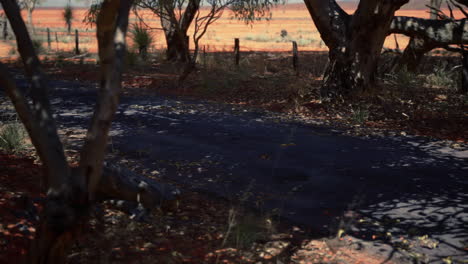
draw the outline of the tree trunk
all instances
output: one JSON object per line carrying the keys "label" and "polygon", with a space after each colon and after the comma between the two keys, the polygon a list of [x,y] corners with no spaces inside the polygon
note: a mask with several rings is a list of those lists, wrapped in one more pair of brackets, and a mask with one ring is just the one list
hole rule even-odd
{"label": "tree trunk", "polygon": [[189,46],[187,34],[189,28],[200,6],[200,0],[190,0],[185,8],[182,17],[178,18],[174,11],[173,5],[163,6],[158,15],[160,16],[161,24],[165,34],[167,49],[166,56],[168,61],[190,62],[190,57]]}
{"label": "tree trunk", "polygon": [[[426,53],[431,51],[435,46],[431,45],[430,41],[425,40],[423,37],[415,36],[416,37],[411,37],[409,42],[403,53],[402,58],[401,56],[400,63],[401,67],[406,69],[411,72],[416,72],[418,67],[420,64],[423,58]],[[430,7],[431,7],[430,12],[430,19],[435,20],[438,18],[436,9],[437,11],[441,8],[442,0],[431,0]]]}
{"label": "tree trunk", "polygon": [[324,41],[329,48],[329,62],[324,74],[324,80],[321,91],[322,97],[333,97],[350,95],[360,90],[365,90],[372,86],[375,79],[375,73],[382,48],[395,11],[408,1],[361,0],[355,13],[351,16],[347,14],[338,6],[334,0],[322,1],[305,0],[306,5]]}
{"label": "tree trunk", "polygon": [[435,48],[422,38],[418,37],[411,38],[400,59],[400,68],[403,68],[411,72],[416,72],[425,54]]}
{"label": "tree trunk", "polygon": [[468,94],[468,52],[463,46],[462,48],[462,83],[460,89],[460,93],[463,94]]}
{"label": "tree trunk", "polygon": [[189,61],[190,57],[188,46],[186,42],[186,31],[176,29],[171,26],[167,27],[169,28],[164,27],[164,31],[166,40],[167,48],[166,55],[166,59],[170,61],[187,62]]}

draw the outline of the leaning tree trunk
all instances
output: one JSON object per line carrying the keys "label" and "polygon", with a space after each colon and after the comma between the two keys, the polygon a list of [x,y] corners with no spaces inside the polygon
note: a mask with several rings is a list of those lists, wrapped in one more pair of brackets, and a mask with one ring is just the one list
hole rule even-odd
{"label": "leaning tree trunk", "polygon": [[335,97],[345,95],[351,95],[357,91],[367,89],[373,85],[375,73],[382,48],[395,11],[409,1],[405,0],[384,1],[386,0],[361,0],[355,13],[350,16],[343,11],[334,0],[322,1],[305,0],[306,5],[324,41],[330,50],[329,55],[329,62],[324,74],[324,80],[321,91],[322,97]]}
{"label": "leaning tree trunk", "polygon": [[[402,55],[400,62],[401,67],[405,68],[409,71],[416,72],[419,65],[420,65],[423,58],[425,54],[435,48],[437,47],[433,45],[432,46],[431,42],[422,37],[418,36],[415,36],[410,38],[409,42]],[[437,10],[439,10],[442,4],[442,0],[431,0],[430,7],[430,19],[435,20],[438,18],[437,14]]]}

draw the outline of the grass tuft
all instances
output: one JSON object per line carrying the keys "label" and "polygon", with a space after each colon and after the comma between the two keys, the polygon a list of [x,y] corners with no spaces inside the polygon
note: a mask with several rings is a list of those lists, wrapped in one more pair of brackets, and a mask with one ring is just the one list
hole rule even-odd
{"label": "grass tuft", "polygon": [[24,141],[26,135],[23,126],[19,123],[11,123],[6,125],[0,129],[0,149],[1,149],[9,153],[15,153],[24,149],[25,144]]}

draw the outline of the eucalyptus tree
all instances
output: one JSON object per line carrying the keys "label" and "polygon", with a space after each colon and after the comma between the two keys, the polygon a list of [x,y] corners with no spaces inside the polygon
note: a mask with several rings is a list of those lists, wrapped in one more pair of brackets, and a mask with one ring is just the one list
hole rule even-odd
{"label": "eucalyptus tree", "polygon": [[[311,16],[324,42],[329,47],[329,62],[325,70],[321,91],[322,97],[327,98],[353,94],[360,90],[365,90],[373,86],[378,63],[385,39],[391,33],[402,34],[415,38],[424,39],[425,44],[433,48],[445,48],[451,45],[459,45],[468,43],[468,25],[465,18],[456,20],[452,17],[445,16],[441,19],[428,19],[412,17],[395,16],[395,12],[410,0],[360,0],[356,10],[353,14],[349,14],[339,6],[335,0],[318,1],[314,0],[304,0]],[[467,16],[461,5],[467,4],[467,0],[448,0],[456,6]]]}
{"label": "eucalyptus tree", "polygon": [[[389,33],[403,34],[414,39],[420,39],[419,44],[414,45],[414,47],[408,46],[404,52],[413,52],[411,49],[415,50],[411,57],[408,53],[409,69],[415,69],[419,63],[420,57],[425,53],[435,48],[446,48],[450,49],[450,45],[463,45],[468,43],[468,22],[467,24],[468,13],[464,10],[468,5],[468,1],[464,0],[448,0],[448,4],[450,15],[447,15],[436,6],[432,8],[430,19],[412,17],[398,16],[394,18],[390,26]],[[455,19],[453,15],[453,8],[459,9],[466,18],[459,19]]]}
{"label": "eucalyptus tree", "polygon": [[0,62],[0,85],[9,97],[28,133],[44,168],[42,180],[46,189],[46,198],[44,208],[41,213],[39,226],[26,263],[66,263],[66,255],[75,238],[83,232],[81,223],[88,219],[90,209],[95,202],[101,199],[112,198],[135,201],[137,199],[147,207],[159,205],[162,193],[145,183],[126,177],[124,173],[103,166],[108,137],[108,133],[118,105],[122,74],[126,49],[126,35],[132,0],[105,0],[102,4],[97,19],[97,35],[100,66],[100,82],[99,95],[81,153],[78,167],[72,167],[68,164],[62,143],[59,138],[48,95],[49,84],[39,59],[35,52],[31,39],[20,13],[20,8],[15,0],[0,0],[1,4],[15,35],[18,48],[30,86],[27,91],[17,86],[15,80],[9,75],[7,67]]}
{"label": "eucalyptus tree", "polygon": [[73,9],[70,4],[69,2],[65,7],[62,14],[64,20],[67,27],[67,31],[69,35],[71,33],[71,29],[73,18]]}
{"label": "eucalyptus tree", "polygon": [[[468,51],[465,46],[468,42],[468,12],[465,10],[468,6],[468,0],[448,0],[447,5],[450,15],[445,14],[442,10],[433,8],[438,19],[426,19],[411,17],[395,17],[390,27],[389,33],[397,33],[406,35],[410,37],[420,39],[422,44],[417,47],[416,52],[409,59],[410,64],[408,69],[414,71],[419,63],[424,53],[436,48],[443,48],[450,51],[459,52],[462,58],[462,84],[459,91],[462,93],[468,93]],[[462,19],[455,19],[453,12],[455,7],[466,17]]]}
{"label": "eucalyptus tree", "polygon": [[[401,58],[401,63],[403,67],[410,71],[414,72],[417,68],[421,61],[424,55],[428,52],[433,49],[433,45],[429,41],[425,41],[424,37],[415,36],[410,38],[409,42],[404,51]],[[430,16],[428,17],[432,20],[438,19],[438,14],[437,10],[440,10],[442,4],[442,0],[430,0],[429,10]]]}
{"label": "eucalyptus tree", "polygon": [[42,0],[18,0],[18,4],[19,4],[21,8],[25,9],[27,12],[27,17],[28,25],[33,32],[34,32],[34,27],[33,23],[32,14],[36,7],[40,4],[41,4]]}
{"label": "eucalyptus tree", "polygon": [[198,41],[204,34],[209,26],[217,20],[225,9],[230,9],[238,19],[248,22],[251,22],[262,17],[267,17],[271,12],[270,10],[272,6],[280,2],[280,0],[140,0],[136,2],[138,7],[151,10],[155,15],[159,17],[166,41],[167,47],[166,56],[168,60],[175,61],[187,62],[191,61],[188,42],[189,38],[187,34],[190,27],[193,26],[195,31],[193,39],[196,46]]}
{"label": "eucalyptus tree", "polygon": [[375,74],[382,48],[396,10],[409,1],[407,0],[360,0],[356,10],[352,15],[348,13],[339,6],[335,0],[318,1],[314,0],[304,0],[311,16],[324,42],[329,49],[329,62],[325,70],[321,93],[323,97],[332,97],[351,94],[359,90],[366,89],[372,86],[375,80]]}

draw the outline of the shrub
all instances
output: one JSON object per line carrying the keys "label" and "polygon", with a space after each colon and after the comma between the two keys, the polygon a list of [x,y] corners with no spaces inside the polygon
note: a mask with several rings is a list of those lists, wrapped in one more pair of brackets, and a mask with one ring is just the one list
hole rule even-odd
{"label": "shrub", "polygon": [[12,123],[5,125],[0,131],[0,149],[1,149],[8,152],[16,152],[22,150],[24,146],[25,132],[23,126],[19,123]]}
{"label": "shrub", "polygon": [[73,17],[73,10],[71,6],[69,5],[67,5],[64,9],[63,13],[63,17],[69,34],[71,33],[71,28]]}
{"label": "shrub", "polygon": [[138,55],[135,51],[131,50],[128,50],[126,54],[126,63],[128,66],[132,66],[137,65],[137,64],[139,61]]}
{"label": "shrub", "polygon": [[148,48],[150,47],[153,42],[153,37],[151,33],[147,28],[140,24],[135,24],[130,28],[131,37],[135,46],[135,47],[139,52],[140,56],[144,59],[146,58]]}
{"label": "shrub", "polygon": [[283,29],[282,29],[280,33],[281,38],[285,38],[289,35],[288,34],[287,30]]}
{"label": "shrub", "polygon": [[360,107],[356,109],[352,109],[352,118],[353,122],[361,124],[367,121],[369,117],[369,111],[366,109],[364,109]]}
{"label": "shrub", "polygon": [[38,55],[39,54],[40,54],[44,52],[43,41],[40,39],[33,39],[32,42],[34,49]]}
{"label": "shrub", "polygon": [[444,88],[456,88],[458,83],[457,84],[458,74],[454,69],[450,70],[445,69],[447,68],[445,64],[440,64],[442,65],[439,65],[434,68],[434,72],[430,74],[426,77],[426,83],[429,87]]}
{"label": "shrub", "polygon": [[420,85],[420,81],[415,74],[409,71],[405,68],[402,68],[393,73],[387,74],[384,75],[384,82],[391,85],[395,86],[399,88],[408,88]]}

